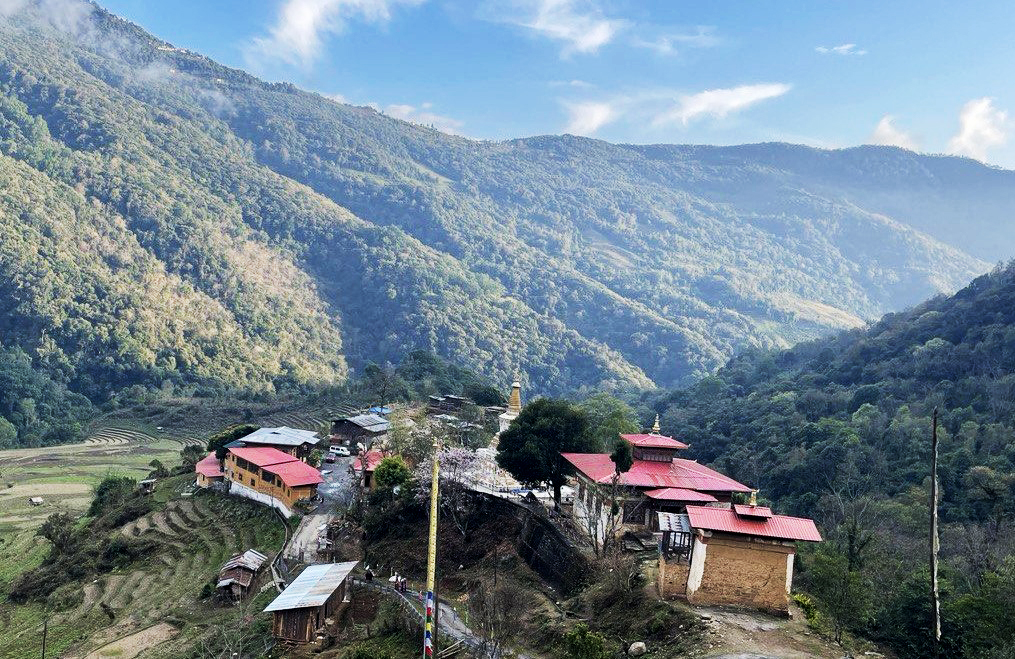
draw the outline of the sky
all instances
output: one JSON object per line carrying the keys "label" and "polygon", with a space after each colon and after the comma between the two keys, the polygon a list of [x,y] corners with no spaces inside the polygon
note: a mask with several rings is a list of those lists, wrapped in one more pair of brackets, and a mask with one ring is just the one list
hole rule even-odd
{"label": "sky", "polygon": [[897,145],[923,152],[960,154],[1003,167],[1015,168],[1015,122],[1008,109],[1015,109],[1015,7],[1006,1],[956,3],[936,0],[851,1],[787,0],[99,0],[103,6],[168,41],[271,81],[285,81],[356,105],[371,105],[391,115],[474,138],[496,140],[567,132],[616,142],[731,144],[782,141],[832,148],[869,143]]}

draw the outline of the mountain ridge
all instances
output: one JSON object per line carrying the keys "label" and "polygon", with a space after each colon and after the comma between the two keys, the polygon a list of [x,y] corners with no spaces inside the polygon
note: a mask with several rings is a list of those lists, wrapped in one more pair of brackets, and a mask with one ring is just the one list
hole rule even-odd
{"label": "mountain ridge", "polygon": [[[869,319],[963,284],[989,266],[898,219],[856,203],[848,194],[821,194],[795,170],[729,160],[739,147],[618,145],[564,135],[487,143],[450,135],[296,89],[289,83],[268,83],[167,43],[93,6],[70,30],[32,3],[2,24],[0,157],[13,176],[32,176],[100,210],[101,221],[123,226],[131,250],[221,307],[235,346],[211,332],[196,351],[183,348],[184,338],[145,346],[145,334],[185,336],[196,315],[159,321],[178,329],[148,328],[134,351],[117,338],[113,319],[83,318],[66,305],[45,317],[13,311],[10,326],[44,327],[52,346],[27,331],[7,335],[41,363],[45,353],[67,361],[60,377],[94,396],[110,395],[110,374],[127,372],[126,385],[231,386],[256,390],[337,381],[369,361],[392,361],[416,347],[454,358],[503,382],[521,369],[531,390],[553,393],[586,386],[626,388],[684,383],[711,371],[743,347],[784,345]],[[76,322],[114,338],[97,351],[105,362],[126,362],[106,373],[84,354],[69,357]],[[11,294],[11,309],[47,307],[45,294],[23,289]],[[0,266],[5,275],[23,265],[23,254],[8,252]],[[241,365],[245,354],[270,355],[256,366]],[[789,151],[836,161],[798,146]],[[12,210],[5,221],[18,233]]]}

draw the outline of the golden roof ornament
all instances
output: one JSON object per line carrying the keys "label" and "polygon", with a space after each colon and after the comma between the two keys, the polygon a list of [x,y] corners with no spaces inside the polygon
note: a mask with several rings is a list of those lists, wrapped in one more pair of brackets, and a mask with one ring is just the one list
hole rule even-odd
{"label": "golden roof ornament", "polygon": [[660,435],[661,430],[660,425],[660,418],[658,412],[655,417],[655,421],[653,426],[651,430],[651,434]]}
{"label": "golden roof ornament", "polygon": [[757,497],[758,489],[752,489],[750,495],[750,501],[749,506],[753,507],[757,506]]}

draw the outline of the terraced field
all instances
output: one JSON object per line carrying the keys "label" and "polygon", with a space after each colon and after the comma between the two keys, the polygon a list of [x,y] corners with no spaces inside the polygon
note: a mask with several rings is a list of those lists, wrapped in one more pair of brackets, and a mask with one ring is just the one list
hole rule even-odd
{"label": "terraced field", "polygon": [[[253,547],[272,557],[279,548],[284,536],[282,525],[267,508],[242,499],[202,491],[193,497],[180,497],[186,478],[167,479],[155,495],[169,500],[157,510],[120,528],[114,533],[156,541],[158,550],[125,570],[108,574],[83,584],[80,602],[66,611],[46,611],[39,604],[14,608],[5,603],[0,608],[0,658],[38,656],[38,624],[49,613],[49,644],[55,657],[179,657],[185,649],[199,647],[203,637],[217,632],[222,624],[240,615],[235,607],[221,608],[199,597],[204,585],[214,578],[220,565],[232,555]],[[252,615],[261,610],[275,592],[269,587],[269,591],[248,600],[239,610]],[[39,546],[28,531],[22,531],[9,549],[13,553]],[[4,561],[7,548],[0,544],[0,561]]]}

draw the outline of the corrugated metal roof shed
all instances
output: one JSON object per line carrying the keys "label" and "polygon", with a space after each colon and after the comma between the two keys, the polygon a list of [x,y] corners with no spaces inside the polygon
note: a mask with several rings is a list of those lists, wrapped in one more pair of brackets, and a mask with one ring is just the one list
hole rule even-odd
{"label": "corrugated metal roof shed", "polygon": [[362,428],[371,432],[387,432],[390,428],[390,422],[382,417],[375,414],[360,414],[362,415],[351,416],[341,420],[348,421]]}
{"label": "corrugated metal roof shed", "polygon": [[253,549],[249,549],[243,553],[233,556],[220,568],[220,572],[236,567],[242,567],[254,571],[258,571],[267,559],[267,556]]}
{"label": "corrugated metal roof shed", "polygon": [[343,563],[312,565],[306,568],[263,612],[268,612],[320,606],[324,604],[334,592],[341,585],[358,563],[357,561]]}
{"label": "corrugated metal roof shed", "polygon": [[297,446],[307,443],[315,446],[320,440],[316,432],[307,430],[297,429],[282,426],[274,428],[267,427],[259,429],[248,435],[237,440],[249,444],[263,444],[274,445]]}
{"label": "corrugated metal roof shed", "polygon": [[687,514],[681,514],[662,512],[657,512],[659,531],[691,532],[691,527]]}

